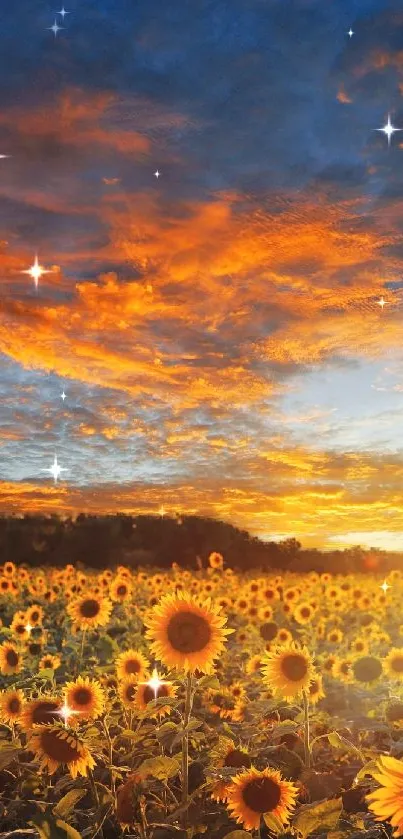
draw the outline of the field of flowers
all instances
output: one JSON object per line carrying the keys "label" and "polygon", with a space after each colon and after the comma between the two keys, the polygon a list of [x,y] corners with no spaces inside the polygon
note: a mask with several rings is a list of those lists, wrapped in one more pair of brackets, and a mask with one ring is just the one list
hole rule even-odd
{"label": "field of flowers", "polygon": [[62,569],[29,569],[7,562],[0,567],[0,839],[117,839],[124,836],[134,839],[264,839],[275,836],[368,839],[403,835],[403,620],[401,613],[403,573],[391,570],[386,580],[369,575],[291,574],[237,574],[225,566],[222,555],[213,552],[208,567],[192,573],[173,564],[168,573],[122,567],[100,572],[76,570],[71,564]]}

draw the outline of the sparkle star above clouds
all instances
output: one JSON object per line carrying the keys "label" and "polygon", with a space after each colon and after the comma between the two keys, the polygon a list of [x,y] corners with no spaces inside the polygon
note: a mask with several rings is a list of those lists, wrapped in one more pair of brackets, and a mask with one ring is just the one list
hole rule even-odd
{"label": "sparkle star above clouds", "polygon": [[42,275],[48,273],[52,273],[51,269],[46,269],[41,266],[38,261],[38,257],[36,253],[34,264],[28,269],[22,271],[21,273],[25,273],[30,275],[34,280],[36,289],[38,289],[38,281]]}
{"label": "sparkle star above clouds", "polygon": [[57,461],[57,457],[55,454],[54,461],[52,465],[52,466],[48,468],[45,468],[41,471],[46,471],[51,473],[52,474],[54,478],[54,482],[57,483],[57,481],[62,471],[68,471],[68,469],[60,466]]}

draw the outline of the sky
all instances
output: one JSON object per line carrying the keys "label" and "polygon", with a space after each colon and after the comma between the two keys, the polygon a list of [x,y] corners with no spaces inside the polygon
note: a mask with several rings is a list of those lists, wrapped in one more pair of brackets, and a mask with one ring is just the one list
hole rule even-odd
{"label": "sky", "polygon": [[[354,545],[403,551],[403,274],[403,133],[378,131],[388,123],[403,131],[403,11],[401,1],[360,0],[66,0],[66,4],[21,0],[0,9],[0,266],[0,513],[75,513],[79,512],[206,516],[225,520],[263,539],[298,538],[304,548],[338,549]],[[36,258],[46,272],[36,279],[29,272]],[[64,471],[56,477],[50,470],[55,458]]]}

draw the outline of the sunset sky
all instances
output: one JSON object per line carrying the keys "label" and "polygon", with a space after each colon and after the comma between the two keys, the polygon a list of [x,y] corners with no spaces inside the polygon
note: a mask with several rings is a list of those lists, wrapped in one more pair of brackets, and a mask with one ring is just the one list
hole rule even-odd
{"label": "sunset sky", "polygon": [[[403,551],[403,277],[403,134],[376,131],[388,122],[403,129],[403,10],[401,0],[152,0],[67,0],[64,4],[21,0],[2,5],[0,17],[0,154],[10,155],[0,160],[0,512],[102,512],[196,514],[220,518],[268,540],[296,536],[304,546],[328,549],[356,544]],[[27,272],[36,256],[47,272],[36,282]],[[57,482],[48,471],[55,457],[64,469]]]}

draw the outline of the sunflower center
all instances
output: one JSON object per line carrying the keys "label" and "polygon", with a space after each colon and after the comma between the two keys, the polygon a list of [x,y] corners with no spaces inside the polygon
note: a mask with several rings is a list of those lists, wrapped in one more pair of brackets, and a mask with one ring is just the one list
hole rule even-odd
{"label": "sunflower center", "polygon": [[94,598],[90,598],[83,601],[80,607],[80,611],[83,618],[92,618],[96,616],[100,610],[100,605],[98,601]]}
{"label": "sunflower center", "polygon": [[310,615],[310,609],[307,607],[303,607],[301,610],[301,616],[304,617],[309,617]]}
{"label": "sunflower center", "polygon": [[228,753],[225,758],[224,763],[225,766],[238,768],[243,767],[249,768],[251,765],[251,760],[248,754],[241,751],[242,750],[234,749]]}
{"label": "sunflower center", "polygon": [[205,618],[190,611],[180,611],[170,619],[167,629],[167,634],[169,642],[174,649],[182,653],[195,653],[205,649],[209,643],[211,638],[211,632],[210,627]]}
{"label": "sunflower center", "polygon": [[60,720],[60,716],[57,712],[61,705],[55,701],[40,701],[34,709],[32,715],[32,723],[44,724]]}
{"label": "sunflower center", "polygon": [[36,622],[39,618],[39,613],[37,611],[33,611],[35,612],[32,612],[30,617],[32,621]]}
{"label": "sunflower center", "polygon": [[77,741],[72,741],[76,746],[73,745],[65,739],[60,737],[57,731],[43,731],[41,734],[41,746],[44,753],[47,757],[62,763],[69,763],[78,760],[80,756],[80,752],[77,748]]}
{"label": "sunflower center", "polygon": [[88,688],[80,687],[74,693],[74,700],[77,704],[82,705],[87,705],[91,702],[92,696],[91,692]]}
{"label": "sunflower center", "polygon": [[20,709],[21,705],[20,700],[16,697],[12,697],[8,704],[8,708],[10,713],[17,713]]}
{"label": "sunflower center", "polygon": [[42,648],[41,644],[39,643],[31,643],[28,648],[30,653],[30,654],[34,656],[39,654],[41,652]]}
{"label": "sunflower center", "polygon": [[243,799],[246,806],[256,813],[264,813],[269,812],[275,809],[279,803],[281,798],[281,790],[278,784],[268,777],[254,779],[246,785],[243,791]]}
{"label": "sunflower center", "polygon": [[125,664],[125,672],[128,674],[135,674],[140,672],[141,668],[140,662],[136,659],[128,659]]}
{"label": "sunflower center", "polygon": [[118,585],[117,592],[118,596],[123,596],[126,594],[127,590],[126,586],[124,585],[120,585],[119,587]]}
{"label": "sunflower center", "polygon": [[143,698],[144,696],[144,702],[148,703],[155,700],[169,695],[168,687],[162,683],[155,691],[148,685],[145,686],[144,693]]}
{"label": "sunflower center", "polygon": [[9,649],[6,654],[6,658],[7,664],[11,667],[16,667],[18,663],[18,655],[16,651],[11,649]]}
{"label": "sunflower center", "polygon": [[355,678],[359,681],[368,682],[379,678],[382,672],[382,664],[380,660],[374,657],[366,656],[353,663],[353,669]]}
{"label": "sunflower center", "polygon": [[128,685],[126,689],[126,699],[131,702],[134,700],[136,692],[136,687],[133,685]]}
{"label": "sunflower center", "polygon": [[267,622],[262,624],[260,628],[260,634],[263,639],[267,641],[273,640],[276,636],[278,631],[278,625],[274,622]]}
{"label": "sunflower center", "polygon": [[403,656],[397,656],[392,659],[391,665],[394,672],[403,672]]}
{"label": "sunflower center", "polygon": [[286,678],[292,681],[298,681],[304,678],[308,671],[308,666],[306,661],[303,656],[296,653],[294,654],[287,654],[281,662],[281,669]]}

